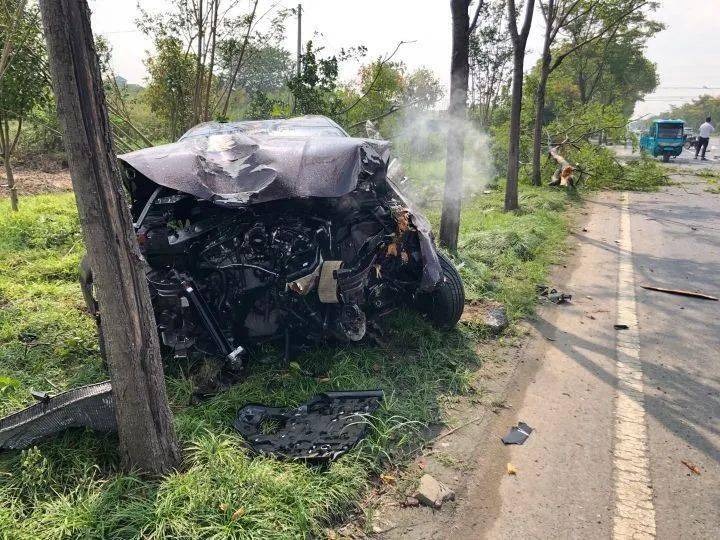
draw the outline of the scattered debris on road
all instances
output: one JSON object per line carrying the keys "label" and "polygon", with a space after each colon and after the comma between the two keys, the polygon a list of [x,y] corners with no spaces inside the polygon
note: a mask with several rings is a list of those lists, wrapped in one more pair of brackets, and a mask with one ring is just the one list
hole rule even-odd
{"label": "scattered debris on road", "polygon": [[541,300],[546,299],[555,304],[563,304],[572,300],[572,295],[560,292],[558,292],[555,288],[551,288],[546,285],[537,285],[537,291],[539,296]]}
{"label": "scattered debris on road", "polygon": [[512,426],[507,435],[501,438],[502,441],[505,445],[514,444],[522,445],[528,438],[533,431],[533,429],[524,422],[519,422],[517,426]]}
{"label": "scattered debris on road", "polygon": [[700,469],[695,465],[690,462],[685,460],[681,460],[681,463],[687,467],[692,472],[697,475],[700,475],[701,473]]}
{"label": "scattered debris on road", "polygon": [[613,325],[614,329],[619,330],[625,330],[629,329],[629,326],[627,324],[621,323],[617,323]]}
{"label": "scattered debris on road", "polygon": [[371,391],[343,391],[329,392],[313,397],[308,403],[295,408],[279,408],[253,404],[247,405],[240,410],[234,423],[234,427],[245,439],[248,444],[255,452],[278,458],[296,460],[329,461],[334,460],[351,449],[365,436],[368,426],[367,416],[376,410],[384,396],[382,389]]}
{"label": "scattered debris on road", "polygon": [[516,476],[518,472],[516,468],[513,464],[509,463],[507,463],[507,474],[509,475]]}
{"label": "scattered debris on road", "polygon": [[455,500],[455,495],[454,491],[444,484],[428,474],[424,474],[421,478],[418,488],[413,497],[419,501],[419,503],[439,510],[445,502]]}
{"label": "scattered debris on road", "polygon": [[677,295],[690,297],[714,301],[718,301],[719,299],[713,296],[691,291],[676,289],[672,289],[648,285],[641,285],[641,288],[654,291]]}

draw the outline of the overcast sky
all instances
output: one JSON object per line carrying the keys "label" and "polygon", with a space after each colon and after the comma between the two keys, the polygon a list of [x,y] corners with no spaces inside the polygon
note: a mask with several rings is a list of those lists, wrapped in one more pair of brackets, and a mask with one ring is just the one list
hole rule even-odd
{"label": "overcast sky", "polygon": [[[451,35],[449,0],[303,0],[303,41],[318,34],[314,39],[329,51],[360,44],[367,46],[369,58],[389,54],[400,40],[413,42],[403,46],[396,56],[411,68],[428,67],[446,84],[449,79],[449,63]],[[680,104],[704,93],[720,95],[720,0],[662,0],[655,16],[668,27],[649,42],[647,54],[658,66],[661,82],[657,92],[638,105],[635,114],[657,113],[667,109],[670,104]],[[114,49],[114,70],[133,83],[144,84],[146,75],[143,60],[151,46],[150,41],[135,28],[136,0],[90,0],[93,29],[108,38]],[[541,44],[542,18],[536,14],[526,68],[534,62]],[[141,5],[151,11],[161,10],[166,3],[162,0],[140,0]],[[296,29],[292,22],[288,27],[287,48],[295,51]],[[346,80],[354,78],[359,64],[345,65],[341,75]],[[268,8],[275,3],[289,7],[298,4],[297,0],[261,0]]]}

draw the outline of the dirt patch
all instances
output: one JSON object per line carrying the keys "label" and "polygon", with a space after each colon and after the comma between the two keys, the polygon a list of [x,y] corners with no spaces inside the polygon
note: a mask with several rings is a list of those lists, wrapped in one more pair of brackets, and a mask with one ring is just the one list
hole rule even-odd
{"label": "dirt patch", "polygon": [[[36,195],[41,194],[67,192],[72,190],[72,185],[70,175],[68,170],[45,171],[36,169],[28,169],[23,167],[19,167],[12,172],[14,172],[15,182],[20,196]],[[3,174],[0,178],[0,198],[5,198],[9,197],[9,191],[7,188],[7,179]]]}
{"label": "dirt patch", "polygon": [[[492,521],[498,506],[497,490],[502,477],[508,474],[506,451],[499,438],[516,421],[514,407],[521,402],[525,389],[539,368],[549,341],[530,323],[524,320],[504,334],[502,340],[486,339],[477,343],[477,354],[486,360],[474,374],[472,386],[467,395],[452,397],[446,404],[446,420],[437,437],[425,445],[422,452],[405,470],[396,472],[396,486],[388,486],[373,499],[371,510],[366,512],[371,515],[375,537],[387,540],[410,538],[435,539],[450,538],[465,524],[475,524],[483,520]],[[412,507],[402,503],[413,493],[422,474],[431,474],[457,492],[458,502],[448,504],[439,511],[424,507]],[[478,324],[489,309],[500,304],[474,300],[466,305],[462,320],[466,324]],[[572,270],[572,265],[557,265],[552,268],[549,283],[565,283]],[[468,499],[469,491],[478,489],[479,484],[488,496],[480,502]],[[547,307],[539,306],[538,313],[552,320],[560,312],[553,306]],[[570,216],[574,223],[584,223],[586,219],[574,213]]]}
{"label": "dirt patch", "polygon": [[484,300],[471,300],[465,304],[463,313],[460,320],[463,322],[482,322],[487,316],[489,311],[503,307],[503,304],[495,301],[488,300],[482,299]]}

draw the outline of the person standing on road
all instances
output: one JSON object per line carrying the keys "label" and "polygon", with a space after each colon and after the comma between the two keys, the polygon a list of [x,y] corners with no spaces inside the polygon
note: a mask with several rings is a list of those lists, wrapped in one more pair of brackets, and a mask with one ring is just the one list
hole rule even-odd
{"label": "person standing on road", "polygon": [[705,122],[700,126],[698,140],[696,146],[696,150],[695,159],[697,159],[702,147],[702,154],[701,159],[706,160],[705,154],[709,143],[710,136],[715,130],[711,123],[711,117],[707,117]]}

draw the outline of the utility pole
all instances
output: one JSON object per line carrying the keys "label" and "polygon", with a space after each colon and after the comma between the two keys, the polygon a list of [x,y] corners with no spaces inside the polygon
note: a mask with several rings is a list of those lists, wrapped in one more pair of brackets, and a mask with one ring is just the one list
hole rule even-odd
{"label": "utility pole", "polygon": [[299,80],[301,73],[302,47],[302,5],[298,3],[297,12],[297,72],[297,76]]}
{"label": "utility pole", "polygon": [[101,311],[102,338],[109,368],[116,410],[121,466],[126,471],[138,469],[151,474],[169,473],[180,464],[180,453],[172,422],[172,415],[168,404],[158,337],[148,285],[113,146],[102,80],[91,27],[87,0],[39,0],[59,120],[62,130],[80,220]]}

